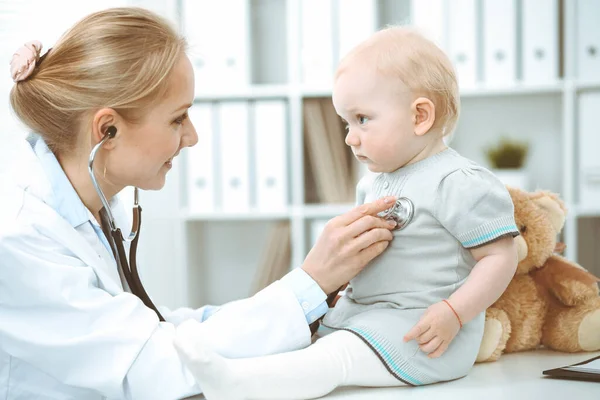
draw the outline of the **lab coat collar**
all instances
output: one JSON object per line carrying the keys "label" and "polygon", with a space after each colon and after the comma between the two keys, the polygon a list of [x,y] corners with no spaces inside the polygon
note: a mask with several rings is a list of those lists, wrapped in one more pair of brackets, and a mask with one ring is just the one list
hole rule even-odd
{"label": "lab coat collar", "polygon": [[66,175],[53,152],[48,147],[43,139],[33,137],[28,140],[32,146],[35,153],[41,164],[43,170],[50,183],[51,191],[44,201],[75,228],[90,220],[90,213],[81,200]]}
{"label": "lab coat collar", "polygon": [[[53,172],[61,174],[64,180],[43,169],[48,165],[52,166],[52,158],[45,151],[43,146],[39,144],[40,137],[30,137],[14,150],[19,151],[18,162],[12,174],[18,188],[24,192],[25,200],[30,208],[27,212],[35,212],[36,218],[35,227],[43,234],[55,240],[63,245],[86,264],[93,268],[103,288],[113,295],[123,292],[123,287],[120,280],[116,263],[112,259],[108,260],[99,256],[88,242],[75,229],[85,214],[81,209],[75,213],[67,213],[69,220],[65,216],[64,206],[54,207],[61,198],[70,200],[69,195],[56,191],[70,189],[71,193],[76,193],[62,170]],[[125,212],[114,212],[116,222],[119,226],[123,226],[123,234],[128,234],[128,226]],[[120,204],[116,199],[114,203],[118,211]],[[78,202],[87,210],[81,201],[77,195]],[[42,156],[42,160],[38,156],[38,151]],[[62,186],[68,182],[68,187]],[[90,220],[86,217],[85,222]]]}

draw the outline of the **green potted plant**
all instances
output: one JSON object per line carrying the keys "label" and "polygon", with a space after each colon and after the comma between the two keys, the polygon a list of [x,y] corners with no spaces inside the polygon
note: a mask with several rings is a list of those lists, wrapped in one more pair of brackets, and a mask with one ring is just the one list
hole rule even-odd
{"label": "green potted plant", "polygon": [[502,137],[497,144],[486,149],[486,154],[493,173],[502,181],[507,185],[519,188],[524,190],[528,190],[528,178],[524,166],[527,158],[529,147],[529,143],[510,139],[506,137]]}

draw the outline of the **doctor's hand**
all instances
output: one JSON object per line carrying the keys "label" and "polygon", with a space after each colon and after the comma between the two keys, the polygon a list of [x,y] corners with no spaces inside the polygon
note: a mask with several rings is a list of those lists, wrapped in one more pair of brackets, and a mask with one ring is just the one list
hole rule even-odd
{"label": "doctor's hand", "polygon": [[344,214],[330,220],[326,225],[320,237],[306,258],[302,267],[316,282],[327,295],[349,282],[373,259],[384,251],[393,237],[391,231],[395,226],[394,222],[390,223],[375,215],[390,208],[396,201],[396,197],[390,196],[357,207]]}
{"label": "doctor's hand", "polygon": [[449,305],[442,301],[434,304],[428,308],[420,320],[404,337],[404,341],[416,340],[421,350],[431,358],[436,358],[442,355],[446,350],[461,328],[461,324],[457,316]]}

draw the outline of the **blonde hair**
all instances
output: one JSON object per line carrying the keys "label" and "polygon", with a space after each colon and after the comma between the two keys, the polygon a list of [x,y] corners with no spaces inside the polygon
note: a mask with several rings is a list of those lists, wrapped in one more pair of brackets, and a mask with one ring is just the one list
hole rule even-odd
{"label": "blonde hair", "polygon": [[435,106],[435,122],[432,129],[440,130],[445,137],[455,129],[460,110],[460,100],[456,75],[453,67],[449,59],[441,49],[414,29],[406,27],[390,26],[379,31],[353,49],[341,62],[336,73],[336,77],[345,69],[357,61],[365,62],[373,62],[377,71],[383,75],[398,79],[415,95],[429,98]]}
{"label": "blonde hair", "polygon": [[31,77],[14,85],[10,94],[11,105],[19,119],[32,130],[42,136],[56,154],[72,151],[78,144],[78,132],[91,122],[90,118],[95,111],[105,107],[112,108],[127,121],[134,123],[140,122],[151,106],[166,93],[169,75],[177,61],[186,49],[185,39],[178,35],[165,19],[147,10],[132,7],[128,8],[113,8],[91,14],[81,20],[66,32],[36,67]]}

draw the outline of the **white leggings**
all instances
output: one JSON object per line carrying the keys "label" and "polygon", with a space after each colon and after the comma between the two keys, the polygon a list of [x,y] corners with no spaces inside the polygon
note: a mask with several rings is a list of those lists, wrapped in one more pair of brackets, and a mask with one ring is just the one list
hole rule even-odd
{"label": "white leggings", "polygon": [[[244,359],[224,359],[227,365],[227,373],[222,370],[212,378],[222,381],[216,386],[236,386],[238,395],[229,396],[215,387],[214,399],[259,399],[263,400],[308,399],[317,398],[329,393],[339,386],[367,386],[376,387],[405,386],[403,383],[390,374],[378,357],[359,337],[349,331],[336,331],[316,341],[313,345],[301,350],[269,356]],[[200,379],[200,384],[205,383],[208,396],[209,386],[217,382],[210,382],[211,377],[205,376]],[[230,383],[224,385],[223,378]]]}

